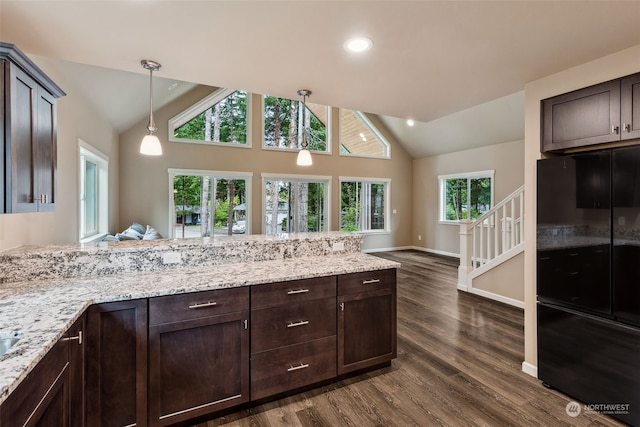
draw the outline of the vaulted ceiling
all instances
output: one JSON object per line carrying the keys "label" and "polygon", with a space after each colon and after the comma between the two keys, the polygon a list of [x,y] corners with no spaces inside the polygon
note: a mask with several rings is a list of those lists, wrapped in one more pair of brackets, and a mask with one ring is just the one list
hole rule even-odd
{"label": "vaulted ceiling", "polygon": [[[140,59],[150,58],[164,65],[156,76],[174,81],[195,83],[294,98],[298,89],[308,88],[313,91],[311,102],[376,113],[415,158],[468,148],[470,144],[488,144],[523,138],[522,95],[525,83],[640,43],[640,1],[316,1],[189,1],[185,0],[75,1],[44,0],[40,1],[0,0],[0,40],[17,44],[24,51],[50,61],[72,73],[85,66],[86,83],[76,80],[88,97],[123,112],[115,127],[125,126],[127,120],[142,120],[147,103],[146,71],[140,67]],[[353,56],[342,49],[345,39],[360,34],[374,40],[372,50]],[[419,123],[408,129],[403,120],[410,117]],[[133,97],[140,98],[140,112],[133,111]],[[116,81],[126,74],[129,85]],[[187,90],[189,86],[181,83],[175,90]]]}

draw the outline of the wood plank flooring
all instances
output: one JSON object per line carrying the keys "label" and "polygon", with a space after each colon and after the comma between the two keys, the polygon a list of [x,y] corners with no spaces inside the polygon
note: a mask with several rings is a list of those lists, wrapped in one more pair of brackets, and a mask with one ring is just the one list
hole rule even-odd
{"label": "wood plank flooring", "polygon": [[398,272],[398,356],[389,367],[212,420],[195,427],[234,426],[269,427],[290,426],[402,426],[620,426],[625,425],[604,415],[583,413],[574,418],[567,416],[565,408],[572,399],[556,391],[544,388],[538,380],[523,373],[520,368],[524,357],[523,330],[523,311],[519,309],[456,290],[457,260],[416,251],[392,251],[375,255],[403,263]]}

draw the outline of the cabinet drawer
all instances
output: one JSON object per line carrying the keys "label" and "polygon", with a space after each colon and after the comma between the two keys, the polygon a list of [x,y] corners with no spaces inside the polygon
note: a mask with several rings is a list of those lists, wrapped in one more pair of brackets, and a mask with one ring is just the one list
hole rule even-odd
{"label": "cabinet drawer", "polygon": [[295,304],[301,302],[336,296],[336,278],[334,276],[309,279],[298,280],[262,285],[252,286],[251,291],[251,304],[253,309],[270,307],[280,305]]}
{"label": "cabinet drawer", "polygon": [[276,307],[251,311],[251,352],[256,353],[288,345],[301,343],[307,341],[334,335],[336,334],[336,298],[326,298],[321,300],[311,301],[293,305]]}
{"label": "cabinet drawer", "polygon": [[235,312],[249,309],[249,287],[223,289],[191,293],[150,298],[149,301],[149,324],[152,325],[200,318]]}
{"label": "cabinet drawer", "polygon": [[338,276],[338,295],[342,295],[358,293],[384,288],[387,288],[394,285],[396,281],[396,269],[387,269],[383,270],[373,271],[343,275]]}
{"label": "cabinet drawer", "polygon": [[284,347],[254,355],[251,359],[251,392],[252,400],[256,400],[332,378],[336,376],[336,337],[332,336],[300,344]]}

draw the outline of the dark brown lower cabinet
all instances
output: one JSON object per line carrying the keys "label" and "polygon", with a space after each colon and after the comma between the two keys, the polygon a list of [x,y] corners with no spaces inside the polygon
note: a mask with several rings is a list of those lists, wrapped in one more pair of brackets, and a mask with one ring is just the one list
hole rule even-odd
{"label": "dark brown lower cabinet", "polygon": [[394,269],[375,272],[359,273],[338,276],[338,363],[337,370],[339,375],[389,362],[397,356],[396,321],[396,273]]}
{"label": "dark brown lower cabinet", "polygon": [[86,425],[106,427],[111,426],[147,426],[147,300],[143,299],[93,305],[89,308],[87,320],[86,347],[87,363],[85,392],[87,412]]}
{"label": "dark brown lower cabinet", "polygon": [[249,401],[249,335],[248,326],[249,310],[217,316],[151,326],[149,332],[149,392],[150,426],[164,426],[183,421],[241,404]]}

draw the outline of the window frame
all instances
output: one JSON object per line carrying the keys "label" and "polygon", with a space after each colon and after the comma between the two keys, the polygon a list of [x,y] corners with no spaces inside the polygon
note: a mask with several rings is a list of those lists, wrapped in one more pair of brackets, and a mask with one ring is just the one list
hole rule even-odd
{"label": "window frame", "polygon": [[446,181],[454,179],[467,179],[467,198],[467,213],[469,208],[471,195],[470,188],[470,181],[473,179],[486,178],[490,178],[491,182],[491,196],[490,209],[494,207],[495,201],[495,170],[486,170],[484,171],[480,171],[465,173],[450,174],[438,176],[438,197],[439,201],[438,212],[438,220],[439,224],[450,225],[459,225],[461,220],[446,220],[446,203],[445,199],[446,193]]}
{"label": "window frame", "polygon": [[371,133],[373,133],[380,143],[384,146],[386,154],[382,156],[361,154],[343,153],[340,149],[342,145],[341,137],[342,133],[342,128],[341,111],[349,109],[338,109],[339,124],[338,128],[339,142],[339,147],[338,151],[340,156],[380,159],[384,159],[391,160],[391,144],[363,112],[356,110],[351,110],[364,125]]}
{"label": "window frame", "polygon": [[[384,212],[385,218],[384,225],[384,229],[369,229],[357,231],[361,234],[389,234],[391,231],[391,178],[353,177],[339,176],[340,202],[340,208],[339,213],[340,223],[342,218],[342,182],[351,182],[371,184],[384,184]],[[342,230],[342,223],[340,225],[340,230]]]}
{"label": "window frame", "polygon": [[[79,138],[78,142],[79,174],[79,217],[79,243],[87,243],[98,240],[108,234],[109,218],[109,157],[94,147]],[[95,185],[97,194],[96,201],[96,230],[86,231],[86,178],[85,174],[87,161],[96,165],[96,181]]]}
{"label": "window frame", "polygon": [[[331,188],[333,176],[311,175],[285,174],[268,173],[261,173],[261,211],[263,220],[261,222],[261,233],[266,235],[267,231],[266,228],[265,219],[267,214],[266,209],[266,181],[281,181],[304,182],[311,182],[322,183],[325,185],[324,212],[324,225],[325,231],[331,230]],[[308,232],[311,233],[319,233],[317,232]]]}
{"label": "window frame", "polygon": [[[252,93],[237,89],[219,88],[214,91],[209,95],[192,105],[188,108],[168,120],[168,139],[171,142],[184,143],[190,143],[211,146],[216,146],[240,148],[252,148]],[[184,138],[178,138],[174,136],[175,130],[195,117],[237,91],[245,92],[247,97],[246,116],[246,144],[239,144],[227,142],[222,142],[195,140]]]}
{"label": "window frame", "polygon": [[[300,148],[282,147],[272,147],[266,146],[265,133],[265,97],[268,96],[295,101],[294,99],[278,97],[274,95],[264,94],[260,95],[261,103],[261,131],[262,149],[268,151],[299,153]],[[332,155],[332,140],[331,133],[332,123],[331,106],[324,106],[326,109],[327,123],[325,124],[326,132],[326,140],[325,142],[327,149],[324,151],[313,150],[309,149],[310,152],[314,154],[325,155]],[[315,105],[321,105],[320,103]]]}
{"label": "window frame", "polygon": [[[175,237],[174,216],[176,207],[174,202],[173,191],[173,181],[175,176],[185,175],[200,176],[208,176],[215,179],[220,179],[245,180],[246,199],[245,222],[245,232],[242,236],[246,236],[251,234],[252,215],[251,214],[252,209],[251,206],[252,182],[253,172],[220,171],[188,169],[168,168],[169,208],[169,238],[174,239],[179,239]],[[215,238],[213,235],[209,239]]]}

